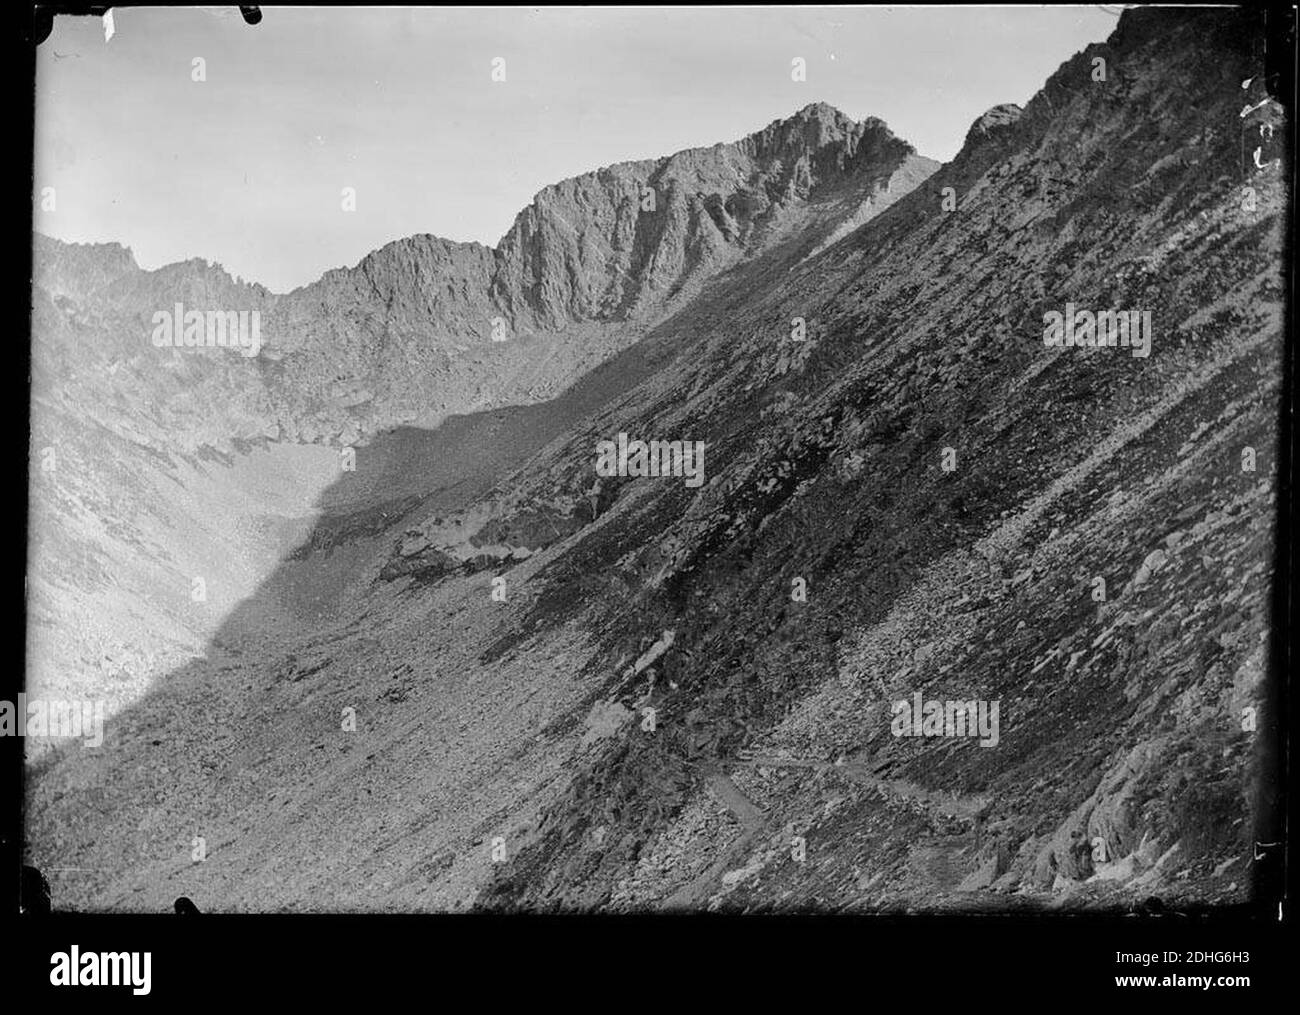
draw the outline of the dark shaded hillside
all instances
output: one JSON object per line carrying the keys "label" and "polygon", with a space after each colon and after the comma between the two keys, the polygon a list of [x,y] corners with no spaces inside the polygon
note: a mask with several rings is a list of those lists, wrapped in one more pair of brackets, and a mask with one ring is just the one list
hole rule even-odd
{"label": "dark shaded hillside", "polygon": [[[693,358],[602,415],[571,447],[555,452],[545,484],[583,482],[582,449],[614,431],[707,440],[713,466],[705,493],[662,482],[631,497],[539,570],[546,589],[497,655],[536,628],[581,616],[608,646],[591,669],[588,706],[609,698],[633,713],[653,700],[658,729],[644,733],[633,723],[598,750],[539,824],[536,841],[484,897],[485,906],[634,906],[717,897],[726,907],[963,905],[956,888],[1045,893],[1044,900],[1110,904],[1159,885],[1190,901],[1239,901],[1250,893],[1257,735],[1241,730],[1241,709],[1262,704],[1268,630],[1282,318],[1282,173],[1248,177],[1262,198],[1257,212],[1242,212],[1240,81],[1251,76],[1249,24],[1238,14],[1148,12],[1065,65],[1021,114],[975,130],[963,154],[889,211],[746,306],[697,307]],[[922,689],[927,697],[1001,700],[1004,730],[997,749],[891,737],[889,704]],[[1043,348],[1042,313],[1071,301],[1088,308],[1149,307],[1157,324],[1152,354]],[[631,659],[664,628],[676,632],[656,683],[624,680],[616,658]],[[709,784],[724,772],[766,817],[756,834]],[[793,315],[808,318],[812,341],[796,349],[782,332]],[[960,820],[928,798],[977,800]],[[790,859],[791,828],[807,839],[808,862]],[[1108,61],[1107,82],[1089,79],[1095,55]],[[958,211],[941,211],[942,187],[958,191]],[[793,578],[808,581],[808,602],[791,601]],[[1090,596],[1098,575],[1110,589],[1105,603]],[[955,450],[957,469],[941,471],[942,449]],[[1245,447],[1257,455],[1257,472],[1241,471]]]}

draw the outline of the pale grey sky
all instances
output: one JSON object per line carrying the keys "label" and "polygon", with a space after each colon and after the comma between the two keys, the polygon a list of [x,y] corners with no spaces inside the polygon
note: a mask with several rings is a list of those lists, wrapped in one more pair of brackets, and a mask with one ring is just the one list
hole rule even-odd
{"label": "pale grey sky", "polygon": [[[1117,15],[1097,7],[547,8],[542,9],[264,8],[261,25],[247,26],[234,7],[117,9],[111,42],[97,19],[60,17],[37,57],[35,228],[60,240],[123,242],[146,268],[199,256],[280,292],[309,282],[329,268],[351,265],[386,241],[421,232],[494,245],[537,191],[551,183],[609,164],[740,138],[815,101],[827,101],[855,119],[876,115],[931,159],[950,160],[976,116],[999,102],[1025,103],[1064,60],[1113,31]],[[806,60],[807,81],[791,81],[792,58]],[[340,208],[344,187],[356,188],[356,212]],[[55,211],[41,209],[41,188],[55,187]],[[493,59],[504,58],[506,81],[492,81]],[[206,81],[192,81],[195,57],[204,60]]]}

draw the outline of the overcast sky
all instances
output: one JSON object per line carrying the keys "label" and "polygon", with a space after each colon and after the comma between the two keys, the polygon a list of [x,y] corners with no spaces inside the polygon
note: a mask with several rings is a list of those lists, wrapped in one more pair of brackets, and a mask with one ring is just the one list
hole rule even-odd
{"label": "overcast sky", "polygon": [[[814,101],[826,101],[856,119],[877,115],[925,156],[948,161],[978,114],[1001,102],[1024,104],[1063,61],[1113,31],[1117,14],[1097,7],[1033,8],[466,9],[264,8],[261,25],[246,26],[235,7],[116,9],[111,42],[95,17],[59,18],[37,57],[35,229],[68,241],[117,241],[130,247],[144,268],[201,256],[279,292],[303,285],[395,238],[423,232],[494,245],[537,191],[551,183],[608,164],[738,139]],[[55,187],[56,210],[41,210],[41,188]],[[806,60],[807,81],[791,81],[791,60]],[[356,188],[356,212],[341,210],[344,187]],[[492,81],[493,59],[504,59],[505,82]],[[203,59],[206,81],[192,81],[195,57]]]}

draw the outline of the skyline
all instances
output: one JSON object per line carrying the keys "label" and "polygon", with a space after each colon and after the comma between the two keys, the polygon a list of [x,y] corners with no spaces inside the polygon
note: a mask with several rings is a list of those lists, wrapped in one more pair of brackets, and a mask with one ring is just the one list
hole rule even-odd
{"label": "skyline", "polygon": [[[1096,8],[761,8],[469,10],[318,8],[265,8],[262,24],[248,27],[233,8],[117,9],[114,37],[106,43],[99,19],[60,17],[37,55],[34,230],[67,242],[117,242],[129,248],[144,269],[198,257],[279,293],[310,283],[330,269],[351,266],[384,244],[419,233],[495,247],[521,210],[546,186],[610,165],[738,140],[815,102],[826,102],[858,121],[876,116],[924,156],[946,162],[956,154],[972,121],[995,104],[1027,102],[1061,63],[1114,29],[1115,14]],[[792,58],[806,61],[806,81],[792,81]],[[56,208],[43,209],[43,188],[54,187]],[[346,187],[355,188],[355,211],[343,211]],[[497,59],[504,60],[505,80],[492,80]]]}

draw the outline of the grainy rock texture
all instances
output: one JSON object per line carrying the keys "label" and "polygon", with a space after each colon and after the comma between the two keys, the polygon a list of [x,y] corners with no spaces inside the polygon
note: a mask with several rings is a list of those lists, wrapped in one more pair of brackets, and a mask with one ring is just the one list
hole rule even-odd
{"label": "grainy rock texture", "polygon": [[[1066,61],[1024,109],[999,105],[973,124],[961,154],[937,168],[884,128],[816,104],[739,142],[597,171],[542,191],[495,249],[413,236],[280,297],[197,261],[143,273],[120,247],[78,248],[36,241],[31,677],[41,686],[113,696],[104,747],[42,755],[29,775],[29,853],[40,866],[86,868],[55,885],[56,907],[158,910],[182,893],[208,910],[530,909],[925,910],[1219,905],[1251,898],[1253,840],[1272,814],[1259,747],[1276,722],[1266,699],[1283,326],[1286,171],[1242,163],[1242,81],[1255,75],[1252,16],[1233,10],[1126,11],[1112,37]],[[181,300],[243,301],[265,309],[266,354],[247,360],[225,351],[160,357],[148,345],[147,314]],[[1045,346],[1044,315],[1066,306],[1150,311],[1152,353]],[[594,476],[597,443],[616,436],[706,442],[704,480]],[[914,697],[999,703],[997,740],[894,735],[895,704]],[[1275,103],[1252,115],[1287,131]],[[355,472],[340,466],[340,444],[356,444]]]}

